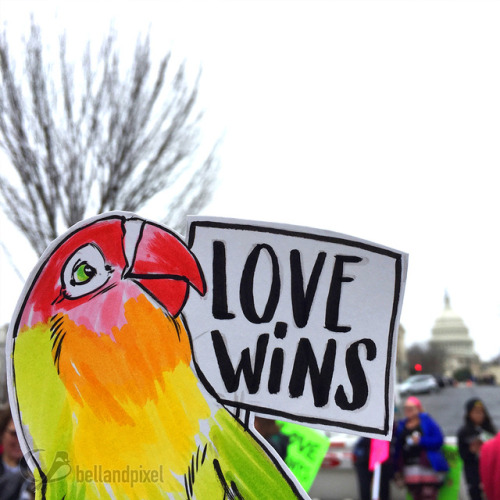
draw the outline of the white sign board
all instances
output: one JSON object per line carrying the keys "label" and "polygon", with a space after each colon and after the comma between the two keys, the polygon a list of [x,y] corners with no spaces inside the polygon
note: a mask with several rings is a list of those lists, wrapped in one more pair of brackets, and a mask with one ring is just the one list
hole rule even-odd
{"label": "white sign board", "polygon": [[403,253],[345,235],[314,229],[245,221],[196,217],[189,219],[188,245],[199,261],[207,284],[206,296],[191,295],[184,311],[192,338],[194,359],[198,375],[205,385],[223,404],[314,426],[378,437],[389,437],[392,429],[394,373],[398,325],[405,283],[408,257]]}

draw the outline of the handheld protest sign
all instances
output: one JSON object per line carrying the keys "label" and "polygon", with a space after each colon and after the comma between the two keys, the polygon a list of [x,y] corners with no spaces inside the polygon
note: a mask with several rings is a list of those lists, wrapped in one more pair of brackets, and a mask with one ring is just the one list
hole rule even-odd
{"label": "handheld protest sign", "polygon": [[127,498],[209,500],[220,498],[249,499],[275,498],[286,499],[308,499],[307,495],[279,458],[265,447],[249,420],[246,425],[228,411],[214,394],[210,394],[197,377],[192,357],[193,340],[187,328],[183,313],[188,299],[206,294],[207,282],[199,260],[177,235],[158,224],[125,212],[112,212],[79,223],[51,244],[28,279],[9,330],[6,349],[8,368],[9,398],[22,449],[36,481],[36,500]]}
{"label": "handheld protest sign", "polygon": [[225,405],[327,429],[352,432],[371,437],[390,439],[393,417],[393,386],[397,333],[407,269],[407,255],[369,242],[331,232],[289,226],[224,219],[190,218],[188,245],[198,258],[207,283],[207,294],[191,298],[185,311],[193,341],[193,354],[199,375],[212,393]]}
{"label": "handheld protest sign", "polygon": [[308,492],[312,486],[330,446],[330,439],[322,432],[308,427],[288,422],[281,422],[280,427],[281,432],[289,439],[285,461],[287,465]]}

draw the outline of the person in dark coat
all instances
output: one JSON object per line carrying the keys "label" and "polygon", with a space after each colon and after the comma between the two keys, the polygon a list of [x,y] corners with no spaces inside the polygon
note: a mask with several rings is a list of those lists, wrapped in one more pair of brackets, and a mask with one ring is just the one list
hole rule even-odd
{"label": "person in dark coat", "polygon": [[464,465],[464,471],[470,498],[472,500],[483,500],[484,498],[482,490],[479,469],[479,458],[481,449],[484,442],[494,437],[496,430],[492,422],[484,403],[478,398],[473,398],[466,402],[465,408],[464,423],[457,433],[458,449]]}
{"label": "person in dark coat", "polygon": [[[358,482],[358,487],[360,500],[371,500],[372,496],[372,482],[374,473],[369,468],[371,443],[371,439],[366,437],[361,437],[356,442],[353,451],[353,460]],[[382,463],[381,470],[380,487],[379,496],[380,500],[390,500],[390,480],[393,474],[393,467],[392,458],[393,452],[391,451],[388,459]]]}
{"label": "person in dark coat", "polygon": [[0,455],[0,500],[22,500],[28,497],[28,489],[30,485],[29,476],[29,472],[20,447],[10,409],[8,406],[0,410],[0,435],[2,451]]}
{"label": "person in dark coat", "polygon": [[289,437],[282,433],[275,420],[265,418],[256,416],[254,422],[255,429],[269,442],[283,460],[286,458],[289,441]]}

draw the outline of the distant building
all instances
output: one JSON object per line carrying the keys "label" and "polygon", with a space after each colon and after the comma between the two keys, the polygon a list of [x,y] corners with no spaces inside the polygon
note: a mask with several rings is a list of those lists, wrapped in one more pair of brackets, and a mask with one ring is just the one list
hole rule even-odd
{"label": "distant building", "polygon": [[451,309],[450,300],[446,292],[444,300],[444,309],[441,315],[437,318],[433,327],[430,343],[431,347],[439,348],[445,353],[444,374],[451,377],[456,369],[466,368],[470,369],[473,374],[477,373],[479,369],[479,359],[477,355],[474,351],[474,344],[469,335],[469,331],[461,317]]}
{"label": "distant building", "polygon": [[404,327],[400,323],[398,331],[397,350],[396,375],[397,381],[403,381],[408,377],[409,373],[408,363],[405,344],[405,331]]}
{"label": "distant building", "polygon": [[4,324],[6,325],[0,326],[0,405],[6,403],[8,398],[7,392],[6,373],[6,362],[5,349],[6,337],[8,329],[8,324]]}

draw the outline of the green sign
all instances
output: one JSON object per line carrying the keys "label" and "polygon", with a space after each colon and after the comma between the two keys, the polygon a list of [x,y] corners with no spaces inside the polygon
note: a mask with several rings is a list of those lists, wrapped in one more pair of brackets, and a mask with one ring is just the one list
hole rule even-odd
{"label": "green sign", "polygon": [[296,424],[285,422],[278,422],[281,428],[281,432],[289,437],[289,441],[285,462],[305,490],[309,491],[320,468],[329,447],[330,441],[328,437],[320,431]]}
{"label": "green sign", "polygon": [[460,485],[463,463],[458,452],[457,446],[445,444],[442,448],[442,450],[448,462],[450,469],[446,477],[444,486],[440,490],[438,500],[455,500],[459,498]]}

